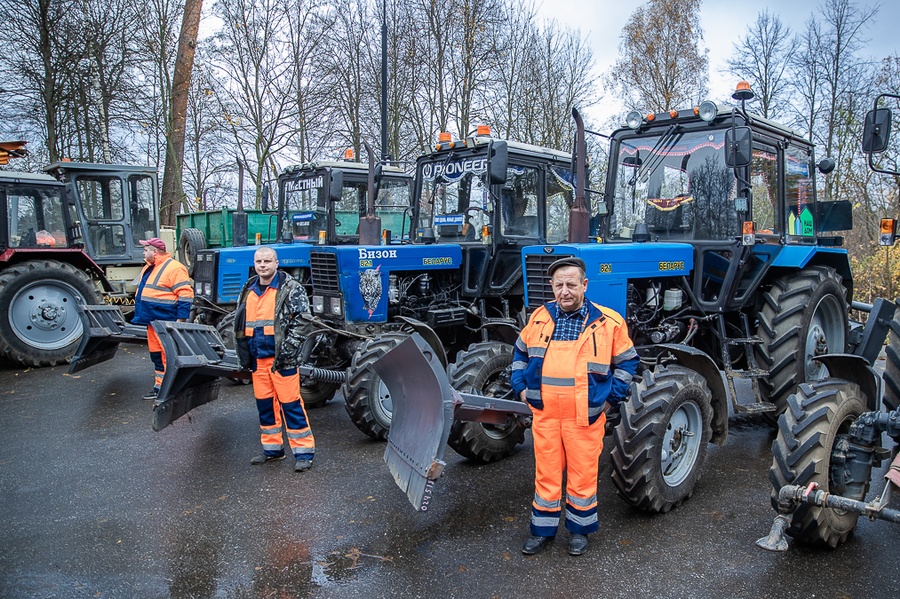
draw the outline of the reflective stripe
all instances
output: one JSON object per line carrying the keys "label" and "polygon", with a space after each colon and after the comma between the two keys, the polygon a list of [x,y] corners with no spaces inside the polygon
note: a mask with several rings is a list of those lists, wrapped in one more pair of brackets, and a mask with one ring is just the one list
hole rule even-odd
{"label": "reflective stripe", "polygon": [[532,512],[531,521],[531,525],[539,527],[550,527],[554,528],[558,526],[559,520],[559,515],[553,517],[549,516],[538,516]]}
{"label": "reflective stripe", "polygon": [[575,383],[574,377],[568,378],[564,378],[542,376],[542,385],[561,386],[570,386],[574,387]]}
{"label": "reflective stripe", "polygon": [[[153,289],[158,284],[160,279],[167,266],[173,261],[170,257],[162,264],[157,272],[152,284]],[[169,290],[168,286],[161,289]]]}
{"label": "reflective stripe", "polygon": [[280,434],[282,431],[282,427],[279,425],[275,426],[269,427],[260,427],[262,433],[265,434],[271,434],[269,435]]}
{"label": "reflective stripe", "polygon": [[512,369],[515,370],[524,370],[527,366],[528,363],[524,361],[514,361],[512,364]]}
{"label": "reflective stripe", "polygon": [[281,443],[263,443],[262,445],[264,450],[268,451],[272,451],[282,453],[282,447]]}
{"label": "reflective stripe", "polygon": [[[174,305],[179,301],[176,299],[167,299],[152,297],[154,298],[142,298],[142,301],[149,303],[155,304],[170,305]],[[145,290],[147,287],[145,285]]]}
{"label": "reflective stripe", "polygon": [[571,512],[567,510],[566,515],[566,520],[577,524],[581,526],[588,526],[594,524],[598,522],[598,517],[595,511],[592,515],[580,516]]}
{"label": "reflective stripe", "polygon": [[294,448],[294,456],[313,456],[315,452],[315,448]]}
{"label": "reflective stripe", "polygon": [[604,404],[598,407],[588,406],[588,412],[589,418],[593,418],[599,415],[603,411],[605,406],[605,401]]}
{"label": "reflective stripe", "polygon": [[173,290],[183,286],[191,285],[191,281],[184,281],[178,283],[171,287],[172,291]]}
{"label": "reflective stripe", "polygon": [[523,353],[527,352],[527,346],[525,342],[519,337],[516,341],[515,345],[516,349],[517,349]]}
{"label": "reflective stripe", "polygon": [[535,494],[533,502],[535,506],[541,509],[550,510],[556,510],[560,509],[561,505],[561,500],[550,501],[546,500]]}
{"label": "reflective stripe", "polygon": [[630,360],[638,357],[636,349],[632,346],[627,350],[618,355],[613,357],[612,362],[615,364],[620,363],[624,361]]}
{"label": "reflective stripe", "polygon": [[308,428],[303,431],[299,432],[295,431],[288,431],[286,436],[290,439],[299,439],[308,437],[312,435],[311,430]]}
{"label": "reflective stripe", "polygon": [[543,358],[547,349],[543,346],[534,346],[528,348],[528,354],[529,358],[536,357]]}
{"label": "reflective stripe", "polygon": [[245,328],[250,328],[250,329],[258,327],[267,327],[265,326],[273,327],[275,323],[274,320],[258,320],[256,321],[246,321]]}
{"label": "reflective stripe", "polygon": [[633,379],[632,375],[626,371],[621,369],[616,369],[613,374],[613,377],[620,380],[630,383]]}
{"label": "reflective stripe", "polygon": [[566,499],[568,503],[580,508],[586,509],[591,507],[597,503],[597,499],[596,495],[588,498],[583,498],[577,497],[567,494]]}
{"label": "reflective stripe", "polygon": [[537,400],[541,400],[541,394],[539,390],[527,389],[525,390],[526,396],[525,394],[526,399]]}
{"label": "reflective stripe", "polygon": [[607,364],[592,362],[587,362],[587,372],[590,374],[599,374],[606,375],[609,370],[609,365]]}

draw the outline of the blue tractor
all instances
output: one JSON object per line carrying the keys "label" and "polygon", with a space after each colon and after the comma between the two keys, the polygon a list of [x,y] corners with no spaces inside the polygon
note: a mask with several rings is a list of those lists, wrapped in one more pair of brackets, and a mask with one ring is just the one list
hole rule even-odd
{"label": "blue tractor", "polygon": [[[416,228],[414,238],[403,244],[350,247],[313,247],[311,252],[312,306],[314,314],[331,330],[334,342],[329,345],[352,357],[343,391],[349,416],[359,429],[373,438],[386,439],[393,411],[390,394],[371,364],[414,331],[426,338],[444,366],[478,379],[479,388],[508,389],[507,367],[512,355],[511,346],[525,318],[521,250],[528,245],[559,242],[567,233],[567,217],[573,198],[570,154],[556,150],[492,138],[487,130],[459,141],[445,136],[432,152],[417,159],[412,217]],[[476,439],[453,434],[450,443],[466,454],[488,460],[509,453],[508,440],[522,441],[523,426],[498,426]]]}
{"label": "blue tractor", "polygon": [[[735,92],[742,108],[721,108],[708,101],[695,109],[658,115],[630,114],[627,126],[612,134],[606,187],[595,204],[601,219],[591,242],[577,233],[586,243],[534,246],[523,251],[529,309],[554,298],[545,273],[549,263],[563,256],[578,256],[587,263],[588,298],[623,313],[644,367],[613,431],[612,476],[618,494],[638,509],[664,513],[690,496],[699,478],[708,443],[725,443],[730,412],[761,413],[774,422],[800,384],[821,379],[844,364],[817,359],[828,354],[858,353],[874,358],[881,344],[863,337],[863,329],[849,322],[853,283],[847,250],[834,232],[852,228],[849,201],[823,202],[818,200],[814,170],[827,174],[835,165],[829,158],[815,163],[813,145],[800,135],[776,123],[748,114],[742,102],[751,96],[748,87]],[[869,366],[862,358],[847,370],[858,370],[842,376],[863,376]]]}
{"label": "blue tractor", "polygon": [[[360,240],[360,223],[365,221],[370,200],[373,212],[389,229],[389,243],[398,243],[409,236],[412,176],[397,167],[351,162],[322,161],[284,169],[278,180],[278,206],[279,224],[277,236],[283,242],[268,245],[277,251],[280,267],[305,284],[311,293],[311,250],[316,247],[358,244]],[[195,323],[215,325],[227,347],[233,348],[233,313],[241,288],[253,271],[253,256],[258,246],[246,246],[200,250],[196,253],[193,276],[195,289]],[[324,334],[312,335],[306,348],[306,360],[328,368],[343,369],[349,359],[327,343]],[[333,382],[308,380],[303,383],[302,394],[309,408],[322,405],[334,396],[339,385]]]}

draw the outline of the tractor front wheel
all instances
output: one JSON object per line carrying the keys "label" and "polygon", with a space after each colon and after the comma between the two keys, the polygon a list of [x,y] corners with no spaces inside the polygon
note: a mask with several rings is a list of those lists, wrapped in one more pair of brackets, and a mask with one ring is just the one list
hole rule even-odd
{"label": "tractor front wheel", "polygon": [[612,479],[618,495],[631,505],[641,510],[664,513],[679,505],[692,494],[701,474],[711,434],[711,392],[705,379],[693,370],[674,365],[669,367],[659,366],[652,371],[645,371],[642,377],[632,384],[632,397],[621,405],[621,422],[613,429]]}
{"label": "tractor front wheel", "polygon": [[[467,350],[459,352],[455,362],[448,367],[448,379],[453,388],[461,392],[512,400],[516,399],[510,386],[510,379],[513,351],[512,346],[498,342],[485,342],[470,345]],[[509,418],[505,425],[494,425],[477,422],[454,421],[447,443],[458,453],[471,460],[487,463],[502,459],[513,453],[517,445],[524,442],[525,427],[516,418]]]}
{"label": "tractor front wheel", "polygon": [[385,333],[378,337],[363,342],[353,356],[343,388],[346,408],[351,420],[358,429],[370,437],[380,440],[386,440],[390,427],[393,409],[390,393],[381,378],[371,367],[379,358],[409,336],[401,333]]}

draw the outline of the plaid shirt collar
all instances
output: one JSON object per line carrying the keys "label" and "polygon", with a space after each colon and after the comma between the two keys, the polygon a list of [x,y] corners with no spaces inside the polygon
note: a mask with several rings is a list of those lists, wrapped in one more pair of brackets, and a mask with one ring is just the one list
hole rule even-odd
{"label": "plaid shirt collar", "polygon": [[569,313],[562,311],[558,304],[555,304],[555,326],[552,338],[555,341],[572,341],[577,340],[583,329],[589,310],[587,300],[585,300],[580,309],[576,311]]}

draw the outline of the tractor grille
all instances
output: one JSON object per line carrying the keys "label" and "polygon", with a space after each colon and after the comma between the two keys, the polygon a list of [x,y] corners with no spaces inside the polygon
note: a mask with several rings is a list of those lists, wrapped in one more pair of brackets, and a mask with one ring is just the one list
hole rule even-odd
{"label": "tractor grille", "polygon": [[530,254],[526,256],[525,274],[527,283],[528,305],[529,310],[534,309],[554,299],[553,291],[548,281],[547,270],[551,263],[562,258],[572,256],[568,254],[557,254]]}
{"label": "tractor grille", "polygon": [[340,287],[336,254],[312,251],[310,260],[312,285],[314,293],[340,293]]}

